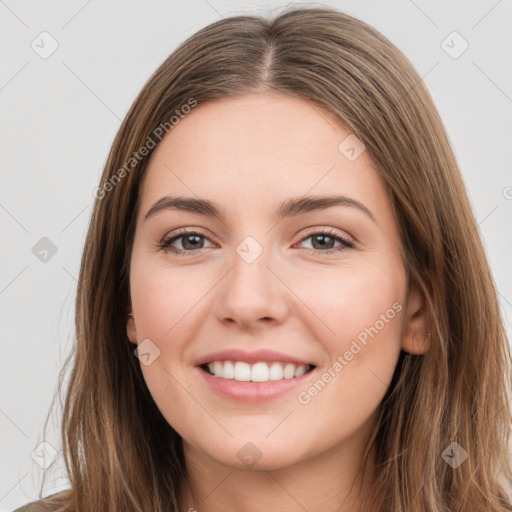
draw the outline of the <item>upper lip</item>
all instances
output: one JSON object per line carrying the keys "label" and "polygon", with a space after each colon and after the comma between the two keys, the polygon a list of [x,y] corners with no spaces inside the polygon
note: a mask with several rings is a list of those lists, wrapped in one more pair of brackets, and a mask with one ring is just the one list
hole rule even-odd
{"label": "upper lip", "polygon": [[237,361],[243,361],[248,363],[267,362],[280,362],[291,363],[297,365],[314,365],[307,361],[285,354],[270,350],[261,349],[256,351],[249,352],[238,349],[227,349],[205,355],[196,361],[196,365],[198,366],[215,361],[222,361],[226,360]]}

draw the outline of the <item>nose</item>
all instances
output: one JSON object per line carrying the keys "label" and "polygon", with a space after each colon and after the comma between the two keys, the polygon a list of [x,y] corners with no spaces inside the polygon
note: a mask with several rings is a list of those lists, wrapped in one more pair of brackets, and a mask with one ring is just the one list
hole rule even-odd
{"label": "nose", "polygon": [[248,330],[267,325],[279,325],[284,321],[289,309],[289,294],[285,285],[280,279],[275,261],[273,261],[269,250],[265,248],[261,254],[253,261],[242,256],[236,251],[231,261],[232,267],[218,285],[213,310],[218,320],[226,324],[237,324],[241,329]]}

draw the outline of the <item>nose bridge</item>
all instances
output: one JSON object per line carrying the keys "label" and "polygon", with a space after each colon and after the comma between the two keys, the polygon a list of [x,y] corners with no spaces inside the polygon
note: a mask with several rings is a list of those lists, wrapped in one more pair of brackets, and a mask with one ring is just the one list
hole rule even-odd
{"label": "nose bridge", "polygon": [[232,260],[233,267],[230,283],[233,292],[238,295],[246,301],[248,297],[253,297],[253,301],[266,300],[270,299],[270,293],[275,284],[273,281],[275,277],[269,269],[272,264],[272,253],[268,239],[258,241],[254,236],[250,235],[242,240],[235,250],[236,254]]}
{"label": "nose bridge", "polygon": [[223,281],[221,292],[217,297],[216,311],[220,319],[229,318],[245,325],[263,318],[271,318],[281,320],[286,310],[286,301],[282,284],[271,269],[275,266],[275,262],[268,237],[261,241],[254,236],[248,235],[235,247],[235,253],[230,261],[231,265],[231,270]]}

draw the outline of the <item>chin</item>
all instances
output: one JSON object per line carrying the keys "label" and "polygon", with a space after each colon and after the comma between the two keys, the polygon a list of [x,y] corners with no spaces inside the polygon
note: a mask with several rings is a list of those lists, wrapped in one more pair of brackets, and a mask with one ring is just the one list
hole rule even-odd
{"label": "chin", "polygon": [[[297,443],[284,443],[280,440],[276,440],[272,441],[268,440],[254,441],[247,440],[248,436],[230,438],[223,442],[212,439],[209,444],[202,449],[198,443],[188,445],[194,450],[198,448],[211,459],[218,464],[239,470],[269,471],[272,470],[284,469],[301,461],[301,453],[297,452]],[[214,444],[216,449],[212,450]]]}

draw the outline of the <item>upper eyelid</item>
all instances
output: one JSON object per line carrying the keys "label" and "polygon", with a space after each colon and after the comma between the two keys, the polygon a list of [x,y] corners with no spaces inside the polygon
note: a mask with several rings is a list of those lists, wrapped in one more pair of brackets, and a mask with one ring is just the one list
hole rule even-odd
{"label": "upper eyelid", "polygon": [[[323,233],[327,233],[336,234],[339,236],[344,236],[351,239],[355,238],[344,231],[338,228],[328,227],[319,227],[314,227],[306,228],[307,231],[303,238],[312,234]],[[202,230],[202,228],[179,228],[175,231],[165,235],[162,240],[173,238],[180,236],[184,236],[188,234],[198,234],[205,237],[205,238],[209,238],[209,235]]]}

